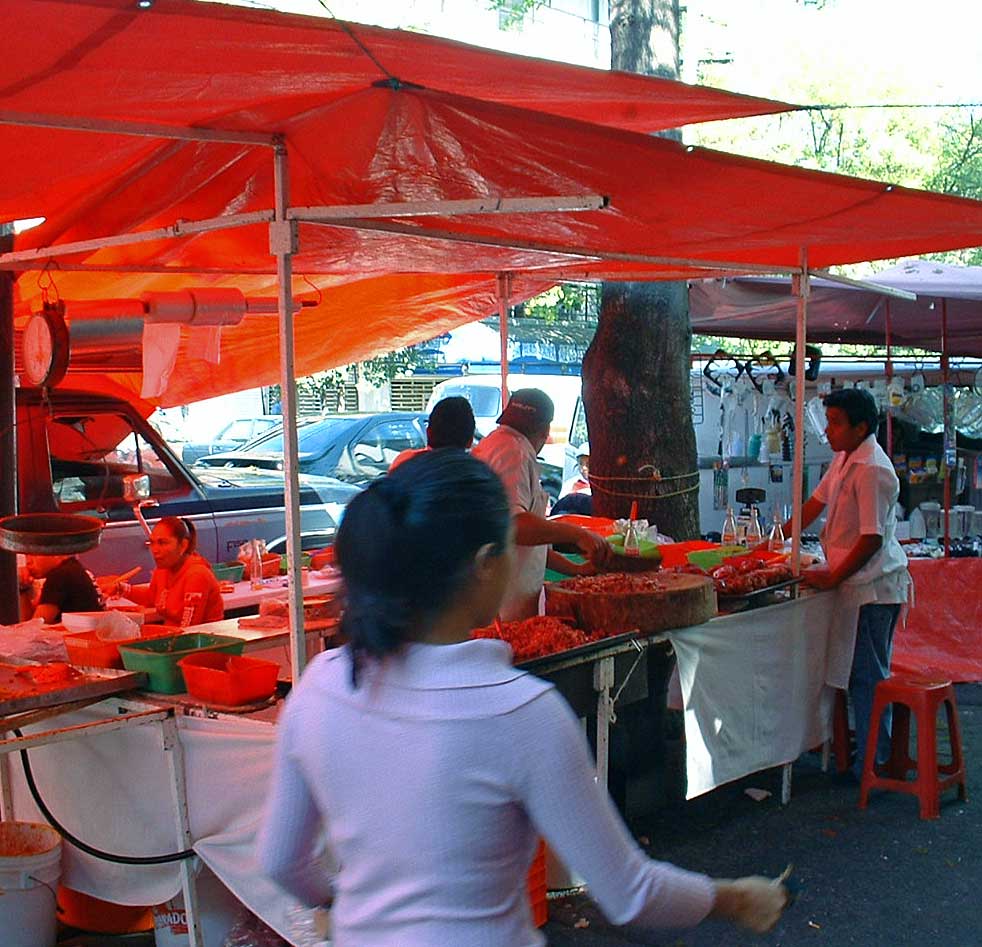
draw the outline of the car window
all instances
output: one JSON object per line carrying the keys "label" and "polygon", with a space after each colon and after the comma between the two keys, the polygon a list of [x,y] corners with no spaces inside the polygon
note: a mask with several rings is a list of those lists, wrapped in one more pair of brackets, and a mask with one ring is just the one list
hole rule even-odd
{"label": "car window", "polygon": [[576,447],[588,441],[588,435],[586,414],[584,405],[582,398],[578,398],[576,404],[569,434],[569,443]]}
{"label": "car window", "polygon": [[172,494],[182,486],[168,468],[151,443],[135,430],[127,418],[119,414],[89,415],[66,414],[47,417],[46,424],[54,493],[59,507],[70,507],[74,504],[121,500],[123,495],[123,477],[129,474],[147,474],[151,479],[151,495]]}
{"label": "car window", "polygon": [[449,385],[443,389],[440,401],[447,397],[463,397],[468,400],[476,417],[497,417],[500,412],[500,389],[493,387],[467,384]]}
{"label": "car window", "polygon": [[[301,426],[298,431],[298,450],[304,453],[321,454],[334,444],[345,429],[352,427],[355,421],[347,418],[323,418]],[[255,441],[249,446],[250,450],[267,453],[282,453],[284,449],[283,444],[283,432],[279,430]]]}
{"label": "car window", "polygon": [[253,423],[252,419],[237,419],[225,427],[215,440],[228,440],[245,442],[253,437]]}
{"label": "car window", "polygon": [[421,430],[411,418],[386,421],[373,425],[366,429],[351,446],[351,455],[357,472],[365,477],[373,478],[385,473],[397,455],[405,450],[424,447],[424,440]]}

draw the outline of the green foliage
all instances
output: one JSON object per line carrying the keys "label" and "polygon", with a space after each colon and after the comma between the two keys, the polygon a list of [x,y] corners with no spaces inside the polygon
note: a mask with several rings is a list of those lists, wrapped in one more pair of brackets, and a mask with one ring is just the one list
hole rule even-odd
{"label": "green foliage", "polygon": [[432,355],[424,351],[418,346],[411,347],[380,355],[360,363],[359,368],[367,380],[374,385],[379,386],[399,375],[431,370],[435,367],[435,360]]}
{"label": "green foliage", "polygon": [[520,29],[526,15],[532,13],[541,6],[548,5],[549,0],[487,0],[489,9],[495,10],[503,15],[501,24],[504,29]]}
{"label": "green foliage", "polygon": [[596,322],[599,306],[599,284],[567,283],[558,285],[515,307],[515,315],[519,317],[539,319],[549,323],[561,321],[579,321]]}

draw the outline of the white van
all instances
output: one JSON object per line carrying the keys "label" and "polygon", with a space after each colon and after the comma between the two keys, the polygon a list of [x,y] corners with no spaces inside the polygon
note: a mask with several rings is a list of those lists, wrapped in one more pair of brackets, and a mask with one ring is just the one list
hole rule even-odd
{"label": "white van", "polygon": [[[554,401],[555,413],[549,441],[540,454],[543,460],[561,469],[564,464],[564,455],[575,408],[581,392],[581,380],[579,376],[508,374],[507,383],[510,391],[526,388],[537,388],[545,392]],[[461,396],[468,400],[474,412],[477,431],[484,437],[493,430],[502,411],[501,392],[501,376],[497,374],[475,374],[455,377],[434,386],[425,411],[430,412],[438,401],[450,396]]]}

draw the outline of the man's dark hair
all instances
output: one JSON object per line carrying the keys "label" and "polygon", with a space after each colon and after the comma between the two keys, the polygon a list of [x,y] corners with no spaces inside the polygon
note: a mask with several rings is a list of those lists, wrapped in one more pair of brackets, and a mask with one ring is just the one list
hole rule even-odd
{"label": "man's dark hair", "polygon": [[867,435],[876,433],[878,429],[879,417],[879,411],[872,395],[868,390],[852,388],[836,389],[824,398],[824,404],[826,408],[836,408],[843,411],[847,417],[850,425],[856,427],[861,423],[865,422],[867,426]]}
{"label": "man's dark hair", "polygon": [[471,445],[475,431],[475,420],[472,408],[466,398],[459,396],[450,396],[439,401],[434,407],[430,414],[427,427],[427,443],[430,448],[435,449],[454,447],[467,450]]}

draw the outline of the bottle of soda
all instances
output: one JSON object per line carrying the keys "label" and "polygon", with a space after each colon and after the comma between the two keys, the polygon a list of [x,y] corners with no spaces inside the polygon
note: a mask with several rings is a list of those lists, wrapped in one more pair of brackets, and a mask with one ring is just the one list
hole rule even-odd
{"label": "bottle of soda", "polygon": [[746,537],[746,543],[749,549],[755,547],[762,542],[762,530],[759,518],[758,511],[756,506],[751,506],[750,518],[747,526]]}
{"label": "bottle of soda", "polygon": [[732,507],[728,505],[721,535],[721,543],[725,546],[737,545],[738,535],[738,529],[735,515]]}
{"label": "bottle of soda", "polygon": [[771,527],[768,540],[768,548],[770,552],[780,553],[784,553],[785,539],[780,508],[775,508],[772,527]]}

